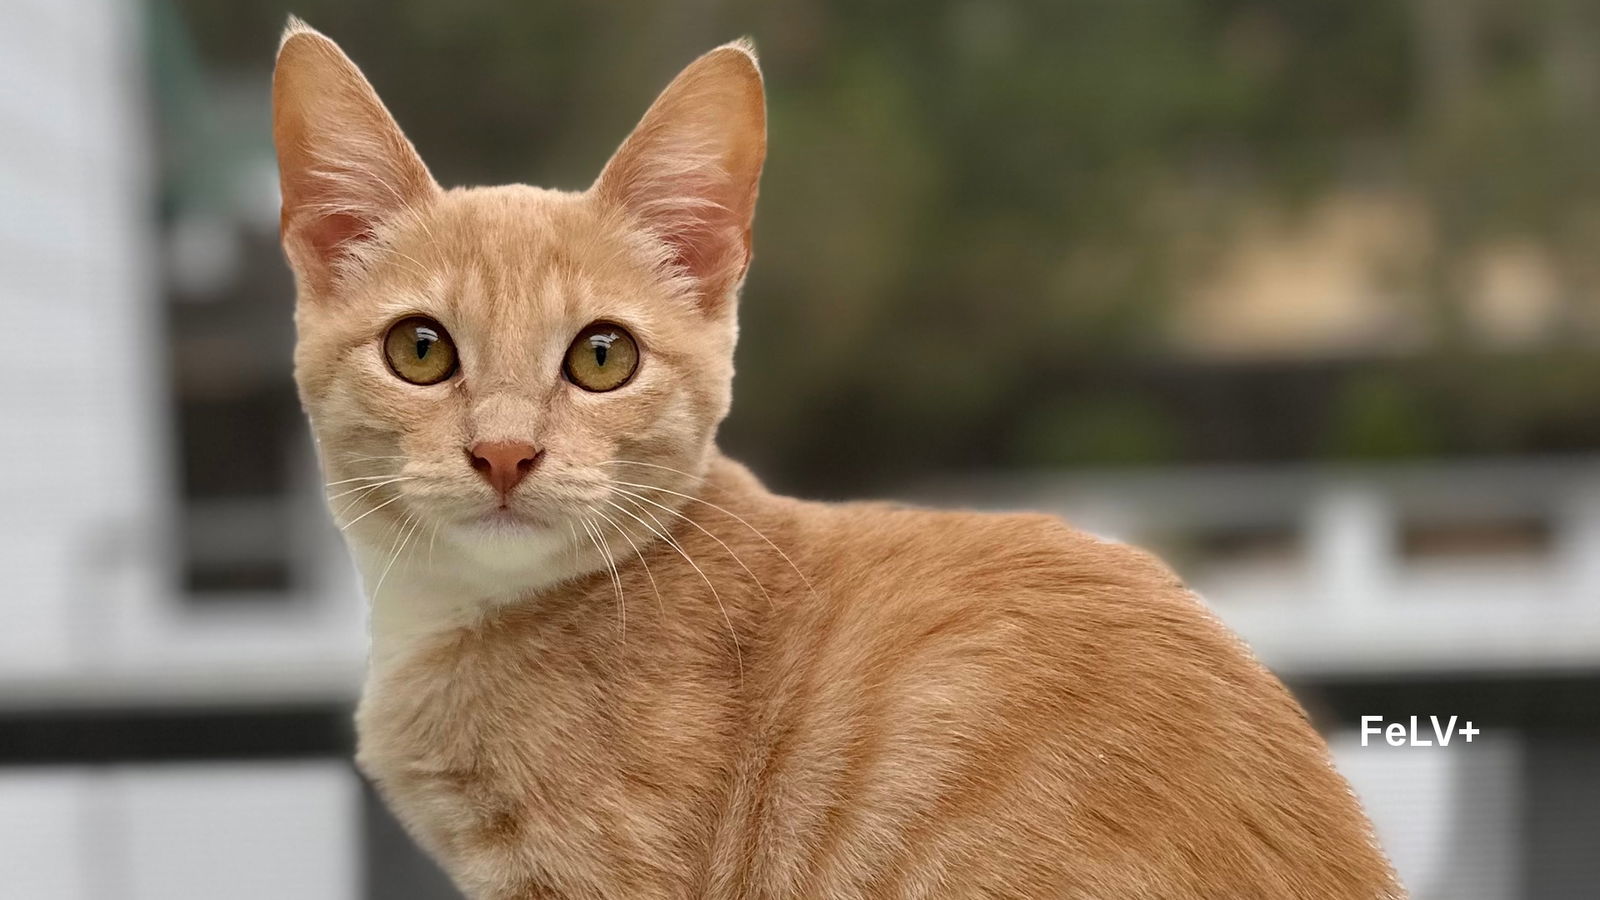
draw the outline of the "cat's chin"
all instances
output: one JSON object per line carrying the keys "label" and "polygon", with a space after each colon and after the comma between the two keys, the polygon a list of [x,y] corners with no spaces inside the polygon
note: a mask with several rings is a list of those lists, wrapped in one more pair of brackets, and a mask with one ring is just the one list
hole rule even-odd
{"label": "cat's chin", "polygon": [[557,530],[557,524],[546,517],[504,507],[496,507],[468,517],[458,522],[457,527],[460,531],[486,539],[507,539],[528,538],[551,533]]}

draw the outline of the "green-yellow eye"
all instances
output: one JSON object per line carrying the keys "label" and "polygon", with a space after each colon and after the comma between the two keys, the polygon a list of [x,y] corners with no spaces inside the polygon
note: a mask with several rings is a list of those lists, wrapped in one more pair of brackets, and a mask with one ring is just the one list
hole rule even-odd
{"label": "green-yellow eye", "polygon": [[565,375],[576,385],[591,392],[603,392],[613,390],[627,383],[638,368],[640,358],[637,343],[625,329],[609,322],[596,322],[581,330],[567,351],[564,366]]}
{"label": "green-yellow eye", "polygon": [[453,342],[443,326],[433,319],[412,315],[397,322],[386,333],[383,346],[385,358],[392,372],[401,379],[416,385],[431,385],[449,378],[457,370],[457,353]]}

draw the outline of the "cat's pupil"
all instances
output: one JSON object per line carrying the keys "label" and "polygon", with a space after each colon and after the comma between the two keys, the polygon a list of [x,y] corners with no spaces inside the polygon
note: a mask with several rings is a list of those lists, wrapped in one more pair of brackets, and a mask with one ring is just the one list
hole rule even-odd
{"label": "cat's pupil", "polygon": [[420,361],[425,359],[432,345],[438,341],[438,334],[431,328],[419,326],[415,330],[415,346],[416,358]]}
{"label": "cat's pupil", "polygon": [[593,346],[595,353],[596,362],[597,366],[602,367],[605,365],[608,351],[608,346],[602,343],[596,342]]}

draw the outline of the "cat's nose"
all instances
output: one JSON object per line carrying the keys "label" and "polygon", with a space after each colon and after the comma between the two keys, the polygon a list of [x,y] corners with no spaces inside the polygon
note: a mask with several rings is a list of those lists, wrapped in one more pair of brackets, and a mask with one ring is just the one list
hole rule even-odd
{"label": "cat's nose", "polygon": [[543,453],[529,443],[510,441],[482,441],[472,445],[467,451],[471,465],[504,499],[536,465]]}

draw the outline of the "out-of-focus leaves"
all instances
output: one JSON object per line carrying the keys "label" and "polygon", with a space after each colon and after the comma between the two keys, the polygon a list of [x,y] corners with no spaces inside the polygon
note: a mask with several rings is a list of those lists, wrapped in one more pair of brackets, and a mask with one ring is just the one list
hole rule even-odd
{"label": "out-of-focus leaves", "polygon": [[[1380,456],[1571,447],[1585,430],[1564,417],[1600,407],[1600,381],[1562,367],[1485,386],[1492,403],[1450,407],[1439,386],[1477,381],[1491,369],[1461,321],[1459,259],[1497,235],[1531,235],[1552,247],[1571,292],[1573,335],[1596,334],[1594,241],[1600,240],[1600,55],[1600,17],[1584,3],[1353,3],[1346,0],[781,0],[760,4],[702,0],[686,3],[301,0],[295,11],[339,40],[364,68],[445,183],[521,180],[574,189],[586,184],[666,79],[696,53],[743,33],[755,37],[768,75],[772,147],[744,309],[738,397],[725,440],[789,485],[904,478],[918,467],[1295,455]],[[1195,392],[1236,382],[1201,360],[1185,371],[1163,323],[1194,272],[1225,247],[1245,213],[1264,204],[1287,209],[1344,185],[1379,183],[1419,195],[1439,234],[1427,291],[1440,339],[1413,368],[1352,359],[1332,368],[1289,360],[1259,363],[1237,393],[1274,397],[1269,410],[1205,393],[1234,431],[1192,415]],[[282,7],[234,0],[177,0],[210,67],[259,72],[263,91]],[[1293,437],[1276,439],[1282,409]]]}

